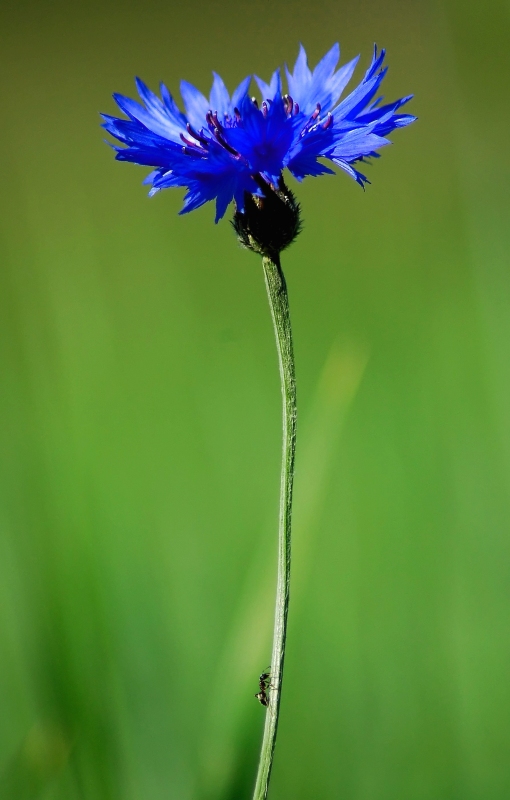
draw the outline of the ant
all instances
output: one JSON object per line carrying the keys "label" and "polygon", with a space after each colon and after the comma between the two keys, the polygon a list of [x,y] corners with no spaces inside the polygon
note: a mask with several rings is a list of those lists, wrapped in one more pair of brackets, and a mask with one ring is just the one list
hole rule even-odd
{"label": "ant", "polygon": [[260,675],[259,680],[259,692],[254,695],[264,707],[269,707],[269,702],[268,689],[275,688],[270,682],[271,673],[268,670],[271,668],[268,666],[264,672]]}

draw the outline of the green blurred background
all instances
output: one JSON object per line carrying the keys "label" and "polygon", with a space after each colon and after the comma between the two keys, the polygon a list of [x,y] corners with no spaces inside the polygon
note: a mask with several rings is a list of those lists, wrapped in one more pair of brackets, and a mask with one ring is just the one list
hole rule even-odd
{"label": "green blurred background", "polygon": [[211,205],[179,218],[182,192],[174,189],[147,200],[143,168],[116,163],[102,140],[98,111],[113,113],[112,91],[133,95],[136,73],[155,88],[162,78],[177,95],[181,77],[209,92],[212,68],[232,87],[248,72],[266,77],[304,43],[313,64],[339,39],[344,60],[363,53],[356,79],[369,62],[373,41],[388,49],[387,99],[413,92],[418,124],[393,134],[394,145],[368,170],[372,184],[365,193],[344,175],[307,180],[298,188],[306,229],[284,259],[293,314],[300,408],[292,596],[286,679],[271,796],[283,800],[503,800],[510,797],[510,330],[508,101],[510,10],[501,0],[366,0],[168,2],[22,2],[4,2],[0,15],[2,193],[0,199],[0,798],[10,800],[243,800],[251,795],[264,713],[253,697],[259,673],[269,661],[275,575],[280,443],[280,400],[276,356],[260,265],[255,256],[239,249],[227,220],[214,227]]}

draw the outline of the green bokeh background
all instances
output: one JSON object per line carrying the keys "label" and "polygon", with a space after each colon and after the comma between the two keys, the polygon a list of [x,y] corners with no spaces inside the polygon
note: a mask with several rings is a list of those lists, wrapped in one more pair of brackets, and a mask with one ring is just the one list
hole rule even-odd
{"label": "green bokeh background", "polygon": [[207,91],[215,68],[231,88],[247,73],[269,74],[283,60],[293,61],[302,40],[313,64],[338,39],[345,59],[362,52],[357,78],[369,62],[373,40],[388,48],[390,69],[383,92],[390,99],[413,91],[418,123],[393,135],[394,145],[368,170],[373,183],[364,193],[344,175],[308,180],[298,188],[306,229],[284,258],[293,315],[300,405],[292,597],[285,688],[270,798],[285,800],[506,800],[510,795],[510,539],[510,272],[508,105],[510,11],[501,0],[412,0],[222,1],[195,4],[87,2],[5,2],[0,13],[1,157],[0,238],[0,798],[10,800],[245,800],[252,790],[264,713],[253,697],[259,672],[269,662],[275,574],[280,442],[280,397],[273,336],[258,258],[238,248],[227,220],[214,227],[211,205],[179,218],[182,191],[167,191],[148,201],[141,168],[115,163],[98,126],[98,111],[113,112],[112,90],[132,95],[134,74],[155,86],[162,78],[176,94],[182,76]]}

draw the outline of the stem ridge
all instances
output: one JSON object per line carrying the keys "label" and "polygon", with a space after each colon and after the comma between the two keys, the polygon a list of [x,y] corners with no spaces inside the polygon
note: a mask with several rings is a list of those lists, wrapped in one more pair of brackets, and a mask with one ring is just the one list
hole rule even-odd
{"label": "stem ridge", "polygon": [[287,623],[290,589],[291,543],[291,519],[295,456],[297,414],[295,368],[289,306],[286,282],[280,263],[279,256],[274,257],[264,256],[262,260],[266,286],[276,339],[281,383],[283,414],[283,432],[278,545],[278,571],[271,670],[271,682],[270,701],[266,715],[260,758],[253,800],[266,800],[274,753],[278,725],[287,631]]}

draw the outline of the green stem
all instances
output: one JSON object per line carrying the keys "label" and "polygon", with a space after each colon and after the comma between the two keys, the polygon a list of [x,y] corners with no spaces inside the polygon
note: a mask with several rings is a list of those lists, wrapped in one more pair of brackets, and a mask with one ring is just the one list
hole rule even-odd
{"label": "green stem", "polygon": [[294,359],[288,299],[286,283],[278,257],[271,259],[265,255],[263,262],[265,280],[274,327],[279,361],[283,406],[283,445],[281,479],[278,548],[278,572],[271,670],[271,688],[269,692],[270,703],[267,710],[260,758],[253,800],[265,800],[267,795],[277,733],[286,640],[290,582],[292,493],[294,473],[297,409]]}

